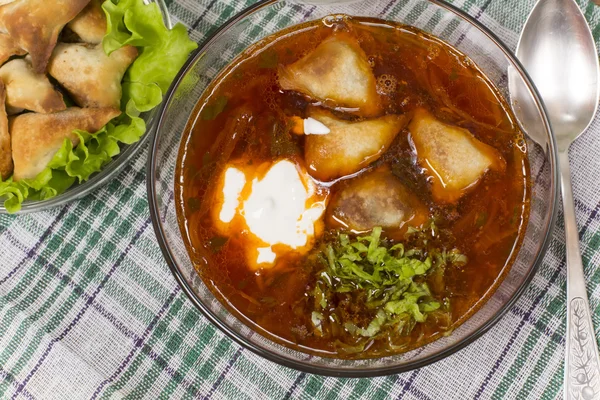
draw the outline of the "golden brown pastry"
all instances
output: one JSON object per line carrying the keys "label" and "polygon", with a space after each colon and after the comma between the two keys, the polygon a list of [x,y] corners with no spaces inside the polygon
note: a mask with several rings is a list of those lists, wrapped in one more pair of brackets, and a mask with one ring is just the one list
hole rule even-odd
{"label": "golden brown pastry", "polygon": [[278,72],[279,84],[285,90],[294,90],[321,101],[330,106],[353,109],[359,114],[368,118],[381,114],[381,106],[376,87],[376,80],[366,55],[355,38],[347,33],[338,33],[324,40],[317,48],[300,60],[288,66],[280,66]]}
{"label": "golden brown pastry", "polygon": [[107,23],[105,14],[101,6],[102,2],[99,0],[91,0],[89,4],[67,25],[71,30],[78,35],[81,41],[94,44],[101,43],[103,38],[106,34],[107,30]]}
{"label": "golden brown pastry", "polygon": [[64,110],[66,107],[62,94],[54,88],[45,74],[38,74],[34,72],[31,62],[31,58],[28,56],[23,59],[14,59],[0,67],[0,78],[6,87],[6,102],[8,114],[16,114],[24,109],[41,113],[51,113]]}
{"label": "golden brown pastry", "polygon": [[503,171],[506,166],[506,162],[496,149],[476,139],[468,130],[440,122],[426,110],[421,108],[415,112],[414,117],[409,126],[410,133],[416,149],[419,164],[430,177],[432,184],[432,192],[434,200],[441,203],[454,203],[464,194],[473,189],[489,169]]}
{"label": "golden brown pastry", "polygon": [[73,99],[79,106],[96,108],[101,107],[119,107],[122,93],[121,82],[125,72],[138,55],[137,49],[132,46],[125,46],[113,52],[108,57],[100,45],[90,45],[79,43],[58,43],[49,64],[49,73],[69,92]]}
{"label": "golden brown pastry", "polygon": [[45,72],[48,61],[57,42],[57,38],[64,26],[76,16],[88,4],[90,0],[19,0],[0,6],[0,24],[20,48],[31,54],[34,71],[41,73]]}
{"label": "golden brown pastry", "polygon": [[0,65],[5,63],[9,58],[15,55],[25,55],[27,52],[20,48],[8,34],[0,32]]}
{"label": "golden brown pastry", "polygon": [[0,176],[4,181],[13,173],[13,165],[11,147],[11,140],[8,125],[8,117],[4,106],[6,95],[4,85],[0,81]]}
{"label": "golden brown pastry", "polygon": [[121,113],[118,109],[110,108],[88,108],[84,109],[73,107],[57,113],[49,114],[27,113],[11,118],[9,124],[12,140],[12,147],[14,166],[13,180],[17,181],[26,178],[35,178],[48,164],[52,159],[54,155],[61,147],[65,138],[69,138],[75,147],[78,143],[78,138],[72,131],[77,130],[84,130],[92,133],[97,131]]}
{"label": "golden brown pastry", "polygon": [[408,123],[408,118],[404,115],[390,115],[358,122],[353,122],[337,119],[327,112],[317,109],[309,110],[309,116],[325,125],[331,133],[320,135],[307,135],[305,143],[305,159],[309,173],[314,177],[322,181],[329,181],[355,173],[378,159],[389,147],[396,136]]}

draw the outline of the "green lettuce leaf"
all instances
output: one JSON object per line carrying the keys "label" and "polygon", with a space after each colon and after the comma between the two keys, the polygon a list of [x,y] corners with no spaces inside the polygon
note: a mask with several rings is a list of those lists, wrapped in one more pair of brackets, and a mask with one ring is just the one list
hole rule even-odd
{"label": "green lettuce leaf", "polygon": [[78,145],[74,146],[70,140],[66,139],[47,167],[33,179],[25,179],[15,182],[10,178],[5,181],[0,181],[0,199],[4,199],[4,207],[11,213],[19,211],[24,200],[45,200],[61,194],[76,182],[80,183],[89,179],[91,175],[101,170],[112,158],[120,153],[120,144],[132,144],[140,140],[146,130],[146,124],[139,114],[151,110],[160,104],[164,95],[178,72],[197,45],[189,39],[186,28],[179,23],[171,30],[166,28],[159,8],[156,2],[146,6],[142,0],[107,0],[102,5],[107,18],[107,33],[103,40],[103,49],[108,54],[126,45],[136,46],[139,51],[139,56],[126,72],[122,84],[123,93],[121,103],[123,114],[110,122],[98,132],[92,133],[81,131],[75,132],[79,139]]}

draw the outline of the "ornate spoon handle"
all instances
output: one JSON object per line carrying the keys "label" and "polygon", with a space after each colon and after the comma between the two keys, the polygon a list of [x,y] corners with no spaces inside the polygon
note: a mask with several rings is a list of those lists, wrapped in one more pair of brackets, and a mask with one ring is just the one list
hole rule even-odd
{"label": "ornate spoon handle", "polygon": [[559,159],[561,170],[561,182],[564,207],[567,259],[567,319],[564,386],[565,394],[565,399],[590,400],[600,399],[600,361],[597,344],[589,307],[579,245],[579,238],[575,214],[572,191],[568,154],[568,150],[560,152]]}
{"label": "ornate spoon handle", "polygon": [[568,309],[568,323],[566,361],[565,380],[565,399],[573,399],[592,400],[600,398],[600,366],[598,362],[598,355],[594,332],[587,299],[576,297],[569,302]]}

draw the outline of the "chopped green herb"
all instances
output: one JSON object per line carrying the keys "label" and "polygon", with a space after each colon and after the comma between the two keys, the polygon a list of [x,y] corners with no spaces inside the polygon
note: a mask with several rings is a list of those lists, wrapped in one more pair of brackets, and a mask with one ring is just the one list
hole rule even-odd
{"label": "chopped green herb", "polygon": [[222,248],[228,241],[228,238],[226,237],[215,236],[209,240],[209,243],[211,250],[215,253],[219,252]]}
{"label": "chopped green herb", "polygon": [[350,322],[344,324],[345,329],[352,334],[357,334],[364,337],[372,337],[376,335],[380,331],[387,320],[387,316],[384,310],[379,310],[376,316],[369,324],[366,329],[361,328]]}
{"label": "chopped green herb", "polygon": [[425,322],[430,313],[449,313],[449,300],[435,298],[425,279],[435,273],[443,277],[444,269],[450,265],[464,265],[468,258],[455,249],[449,251],[434,246],[439,232],[433,221],[422,229],[411,229],[407,234],[407,243],[396,243],[381,237],[382,228],[374,228],[369,234],[352,238],[345,234],[340,234],[322,244],[317,255],[325,267],[318,274],[316,283],[312,292],[314,300],[314,309],[311,320],[318,336],[335,336],[333,325],[340,324],[343,330],[356,338],[376,339],[394,334],[408,335],[417,323]]}
{"label": "chopped green herb", "polygon": [[270,49],[262,52],[259,56],[259,60],[258,64],[259,68],[264,69],[271,69],[277,67],[279,59],[278,54],[274,51]]}
{"label": "chopped green herb", "polygon": [[324,308],[327,306],[327,302],[325,296],[325,295],[321,289],[320,286],[316,286],[314,292],[314,296],[317,307]]}
{"label": "chopped green herb", "polygon": [[201,120],[213,120],[226,108],[229,99],[225,96],[218,96],[212,104],[205,106],[201,113]]}
{"label": "chopped green herb", "polygon": [[356,345],[351,345],[344,343],[340,340],[336,340],[334,344],[337,351],[343,354],[355,354],[360,353],[365,350],[365,346],[367,342],[363,341],[364,342],[360,342]]}
{"label": "chopped green herb", "polygon": [[311,321],[316,331],[320,334],[322,334],[322,326],[324,318],[321,312],[313,311],[311,315]]}

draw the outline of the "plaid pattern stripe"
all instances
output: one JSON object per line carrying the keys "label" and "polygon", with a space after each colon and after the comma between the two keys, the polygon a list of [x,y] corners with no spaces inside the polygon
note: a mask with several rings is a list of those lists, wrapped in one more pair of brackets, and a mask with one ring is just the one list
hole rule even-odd
{"label": "plaid pattern stripe", "polygon": [[[561,399],[563,352],[565,328],[565,256],[563,228],[560,222],[542,268],[520,300],[492,330],[466,349],[433,365],[409,373],[373,379],[335,379],[301,373],[275,365],[239,347],[209,323],[186,299],[169,272],[154,238],[146,200],[144,151],[116,180],[82,200],[51,211],[22,216],[0,216],[0,398],[38,399],[121,398],[213,398],[218,399],[243,398],[312,399],[357,398],[450,399]],[[596,171],[600,170],[600,117],[572,149],[572,167],[581,245],[597,339],[600,338],[600,191]],[[513,48],[534,0],[457,0],[453,3],[479,19]],[[195,28],[192,39],[199,40],[253,1],[211,0],[167,0],[173,18]],[[600,9],[587,1],[578,2],[600,39]],[[420,12],[407,0],[403,11],[418,18]]]}

